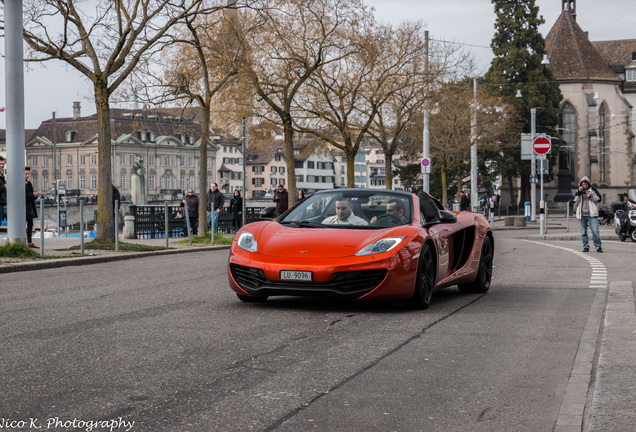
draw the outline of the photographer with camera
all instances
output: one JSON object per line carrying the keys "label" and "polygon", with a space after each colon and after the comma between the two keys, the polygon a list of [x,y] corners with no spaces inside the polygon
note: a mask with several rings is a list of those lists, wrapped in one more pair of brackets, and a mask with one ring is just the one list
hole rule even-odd
{"label": "photographer with camera", "polygon": [[573,202],[576,214],[576,217],[579,221],[580,226],[581,238],[583,245],[583,252],[589,252],[589,240],[587,231],[588,225],[592,233],[594,245],[599,253],[603,253],[600,235],[598,221],[599,210],[597,205],[601,200],[601,195],[595,188],[591,187],[590,181],[588,177],[584,176],[581,180],[579,188],[575,195]]}

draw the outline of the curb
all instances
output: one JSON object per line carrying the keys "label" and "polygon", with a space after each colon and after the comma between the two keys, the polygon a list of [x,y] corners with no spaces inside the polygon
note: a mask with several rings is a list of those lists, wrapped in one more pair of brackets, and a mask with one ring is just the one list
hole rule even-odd
{"label": "curb", "polygon": [[222,245],[218,246],[202,246],[174,249],[170,249],[142,252],[114,252],[108,255],[92,256],[61,258],[50,259],[44,261],[8,263],[0,265],[0,274],[62,267],[101,263],[130,259],[141,258],[154,255],[175,254],[187,253],[223,249],[229,249],[231,245]]}

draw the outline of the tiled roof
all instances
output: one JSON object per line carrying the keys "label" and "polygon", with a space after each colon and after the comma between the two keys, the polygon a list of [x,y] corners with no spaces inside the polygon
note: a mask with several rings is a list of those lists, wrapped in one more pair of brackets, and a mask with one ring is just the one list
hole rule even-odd
{"label": "tiled roof", "polygon": [[[116,140],[120,137],[128,135],[137,136],[136,131],[153,131],[156,138],[176,135],[182,133],[194,135],[195,142],[200,136],[200,124],[195,119],[177,115],[176,110],[144,110],[122,109],[111,109],[111,139]],[[79,143],[86,142],[95,138],[97,134],[97,114],[78,118],[57,118],[55,126],[56,143],[66,143],[66,131],[76,131],[72,142]],[[27,142],[36,137],[45,137],[52,141],[53,137],[53,123],[50,119],[41,123],[40,127],[31,135]]]}
{"label": "tiled roof", "polygon": [[632,53],[636,51],[636,39],[625,39],[627,40],[603,41],[592,42],[593,45],[604,60],[613,71],[622,71],[626,66],[632,62]]}
{"label": "tiled roof", "polygon": [[587,35],[576,22],[574,17],[570,11],[566,9],[561,14],[546,37],[546,49],[550,63],[549,67],[557,80],[589,80],[620,81],[619,77],[611,70],[590,41]]}

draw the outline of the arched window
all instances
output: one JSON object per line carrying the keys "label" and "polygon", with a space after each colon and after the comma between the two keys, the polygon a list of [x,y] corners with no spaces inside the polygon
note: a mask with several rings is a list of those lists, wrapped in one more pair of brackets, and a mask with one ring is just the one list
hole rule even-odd
{"label": "arched window", "polygon": [[575,170],[574,157],[576,154],[576,121],[575,110],[569,103],[565,103],[561,108],[559,114],[559,131],[563,140],[561,148],[559,152],[559,173],[569,172],[575,179]]}
{"label": "arched window", "polygon": [[598,150],[599,154],[599,182],[602,183],[606,182],[606,137],[607,131],[606,126],[607,112],[606,105],[602,104],[599,110]]}

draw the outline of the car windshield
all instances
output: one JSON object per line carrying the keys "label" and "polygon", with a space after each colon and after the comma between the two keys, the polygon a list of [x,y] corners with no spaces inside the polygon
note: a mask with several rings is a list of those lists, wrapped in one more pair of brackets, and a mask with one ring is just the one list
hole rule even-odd
{"label": "car windshield", "polygon": [[409,224],[413,221],[412,200],[410,194],[385,190],[349,189],[340,189],[313,194],[290,211],[279,222],[286,225],[311,228],[320,228],[324,227],[337,228],[378,229],[400,225]]}

